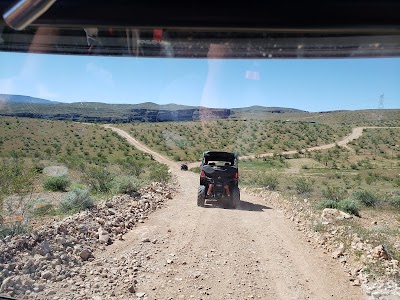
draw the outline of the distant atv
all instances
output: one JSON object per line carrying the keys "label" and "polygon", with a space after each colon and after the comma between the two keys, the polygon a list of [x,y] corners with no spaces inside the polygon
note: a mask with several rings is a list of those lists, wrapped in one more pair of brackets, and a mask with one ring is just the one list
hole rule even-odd
{"label": "distant atv", "polygon": [[240,191],[238,185],[239,178],[238,173],[238,158],[236,153],[209,151],[203,153],[203,159],[200,167],[201,171],[200,178],[200,185],[198,189],[198,194],[197,205],[203,207],[205,206],[206,201],[216,201],[222,204],[226,208],[232,207],[233,208],[239,208],[240,202]]}

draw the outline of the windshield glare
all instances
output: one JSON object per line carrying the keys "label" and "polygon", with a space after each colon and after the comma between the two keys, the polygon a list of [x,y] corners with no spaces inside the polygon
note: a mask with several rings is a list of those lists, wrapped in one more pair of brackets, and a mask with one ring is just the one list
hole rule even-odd
{"label": "windshield glare", "polygon": [[[0,295],[23,299],[360,299],[365,296],[386,299],[399,298],[400,222],[400,78],[399,37],[394,35],[299,36],[293,33],[205,31],[117,28],[29,28],[19,33],[4,27],[0,32]],[[207,151],[227,153],[227,159],[207,157]]]}

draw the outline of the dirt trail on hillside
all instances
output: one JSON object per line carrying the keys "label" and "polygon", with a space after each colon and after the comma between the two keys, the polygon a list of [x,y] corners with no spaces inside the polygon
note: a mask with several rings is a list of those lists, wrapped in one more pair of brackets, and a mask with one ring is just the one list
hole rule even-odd
{"label": "dirt trail on hillside", "polygon": [[[400,127],[355,127],[350,134],[341,140],[334,143],[327,144],[308,148],[304,148],[304,150],[311,151],[323,150],[332,148],[336,146],[336,144],[340,146],[344,147],[351,151],[354,150],[346,145],[353,140],[357,139],[362,136],[364,129],[385,128],[400,128]],[[240,159],[252,159],[258,157],[271,157],[275,154],[272,152],[266,153],[254,155],[250,155],[240,156]],[[282,155],[292,155],[298,153],[298,150],[291,150],[289,151],[283,151],[279,153]],[[201,162],[195,162],[188,164],[188,167],[191,168],[199,166]]]}
{"label": "dirt trail on hillside", "polygon": [[[205,208],[196,207],[197,188],[199,180],[198,175],[180,170],[178,164],[153,151],[120,129],[106,125],[126,139],[130,144],[141,150],[152,154],[155,159],[169,166],[179,183],[179,192],[175,198],[167,202],[166,207],[154,212],[147,221],[135,228],[124,237],[125,241],[119,241],[109,246],[103,255],[117,259],[129,256],[139,243],[149,257],[141,266],[143,273],[139,276],[136,287],[139,297],[150,299],[316,299],[363,299],[361,288],[350,285],[349,279],[338,263],[320,249],[314,249],[301,235],[284,216],[283,212],[274,209],[268,201],[242,192],[242,208],[238,210],[224,209],[210,205]],[[142,242],[147,239],[153,242]]]}

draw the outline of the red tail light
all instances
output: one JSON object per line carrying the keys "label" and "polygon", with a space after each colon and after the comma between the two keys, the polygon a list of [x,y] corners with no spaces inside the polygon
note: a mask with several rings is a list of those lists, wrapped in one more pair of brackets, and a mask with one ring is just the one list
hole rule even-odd
{"label": "red tail light", "polygon": [[235,179],[238,179],[238,172],[236,172],[235,177]]}
{"label": "red tail light", "polygon": [[203,169],[201,172],[201,177],[205,177],[205,173]]}

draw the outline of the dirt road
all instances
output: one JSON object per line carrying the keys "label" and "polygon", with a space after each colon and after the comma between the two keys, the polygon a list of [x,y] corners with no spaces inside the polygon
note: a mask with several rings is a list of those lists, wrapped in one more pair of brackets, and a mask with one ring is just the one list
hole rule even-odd
{"label": "dirt road", "polygon": [[153,213],[147,221],[134,229],[125,236],[125,241],[119,241],[108,247],[104,255],[117,259],[131,256],[136,244],[141,246],[141,251],[147,252],[147,259],[140,265],[143,272],[136,286],[137,296],[149,299],[316,299],[363,299],[363,295],[360,287],[351,286],[348,278],[338,263],[320,249],[314,249],[284,216],[282,212],[274,209],[269,202],[242,192],[243,206],[241,210],[230,210],[212,206],[201,208],[196,206],[197,189],[199,179],[197,175],[190,172],[180,171],[176,163],[152,151],[122,130],[111,126],[107,126],[125,138],[132,145],[144,151],[151,153],[155,159],[168,165],[176,176],[181,190],[176,197],[168,202],[166,207]]}
{"label": "dirt road", "polygon": [[[332,148],[336,146],[336,144],[340,146],[344,147],[350,150],[350,151],[354,151],[352,149],[347,146],[347,144],[353,140],[357,139],[362,136],[363,132],[364,129],[373,128],[400,128],[398,127],[355,127],[350,134],[338,142],[307,148],[303,150],[312,151],[323,150]],[[240,156],[240,159],[249,159],[257,157],[271,157],[275,154],[272,152],[268,153],[265,153],[256,155],[252,155]],[[282,155],[292,155],[298,153],[298,150],[291,150],[289,151],[283,151],[279,153]],[[188,164],[188,167],[191,168],[199,166],[199,162],[195,162]]]}

